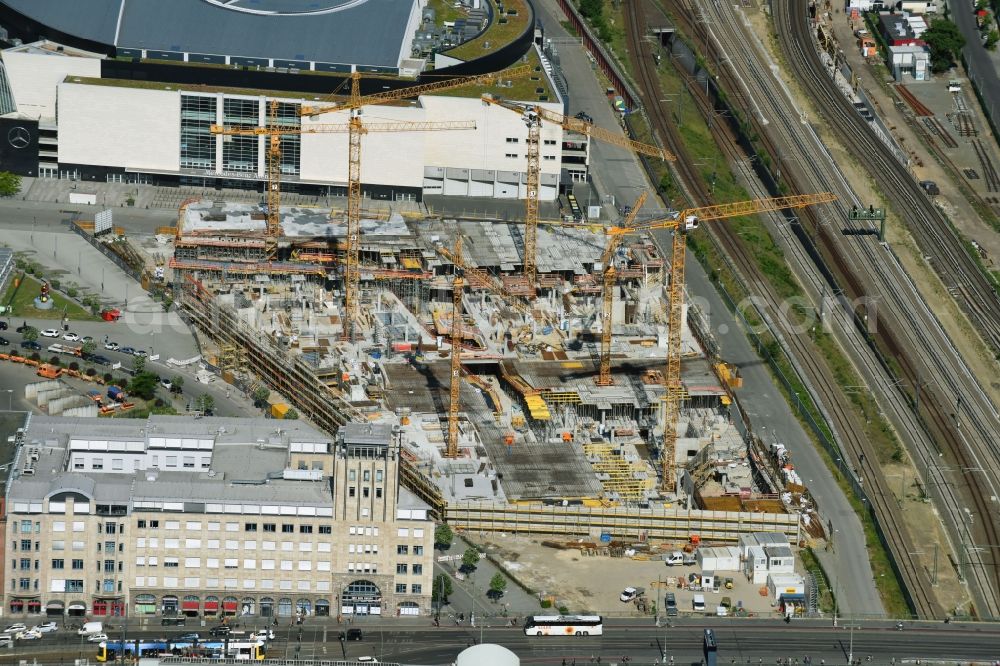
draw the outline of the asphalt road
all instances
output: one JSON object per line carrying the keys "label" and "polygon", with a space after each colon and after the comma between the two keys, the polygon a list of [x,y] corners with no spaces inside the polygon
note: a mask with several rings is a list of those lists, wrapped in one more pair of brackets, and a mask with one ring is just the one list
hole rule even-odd
{"label": "asphalt road", "polygon": [[[993,57],[983,46],[980,38],[975,15],[971,9],[969,2],[952,3],[951,16],[966,40],[966,44],[962,51],[966,64],[967,76],[974,81],[984,100],[984,113],[992,118],[995,125],[998,119],[995,115],[1000,108],[1000,77]],[[970,102],[974,96],[970,93]]]}
{"label": "asphalt road", "polygon": [[[719,664],[770,664],[778,658],[802,661],[807,655],[816,666],[824,663],[845,664],[850,653],[864,661],[871,654],[873,664],[942,660],[992,662],[1000,650],[1000,628],[990,625],[910,625],[898,632],[891,624],[830,626],[829,622],[819,623],[796,620],[790,625],[767,621],[724,620],[707,622],[682,620],[670,628],[624,622],[608,622],[603,636],[562,638],[526,637],[520,628],[453,626],[430,627],[426,618],[409,621],[361,621],[351,626],[362,628],[363,640],[341,643],[337,636],[345,627],[334,624],[313,622],[300,627],[279,627],[268,652],[270,658],[337,659],[377,656],[381,661],[414,664],[451,664],[459,652],[475,642],[496,643],[513,650],[525,662],[544,664],[588,663],[600,656],[602,664],[620,663],[623,655],[638,663],[671,662],[679,664],[700,663],[704,628],[712,627],[717,638]],[[0,655],[0,662],[33,656],[43,663],[95,655],[96,647],[65,630],[34,641],[19,641],[15,648]],[[176,636],[192,631],[206,633],[204,629],[190,627],[129,633],[130,638]]]}

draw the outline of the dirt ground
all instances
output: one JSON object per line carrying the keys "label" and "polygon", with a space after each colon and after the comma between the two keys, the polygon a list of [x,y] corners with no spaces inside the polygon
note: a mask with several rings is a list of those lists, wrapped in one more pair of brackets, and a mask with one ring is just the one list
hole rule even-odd
{"label": "dirt ground", "polygon": [[[555,595],[558,605],[566,605],[571,612],[590,611],[604,615],[637,615],[635,605],[620,602],[619,595],[625,587],[645,587],[647,598],[656,603],[657,610],[661,612],[663,595],[668,591],[674,592],[680,614],[691,614],[694,592],[657,586],[657,581],[701,572],[697,566],[666,566],[663,561],[648,561],[583,555],[579,550],[559,550],[542,546],[542,538],[508,535],[484,535],[476,539],[511,575],[538,592]],[[732,577],[735,587],[730,590],[721,589],[719,593],[704,592],[707,612],[714,613],[722,597],[729,596],[735,608],[740,601],[749,612],[760,615],[777,614],[768,597],[759,595],[759,585],[752,585],[741,572],[716,572],[721,578]]]}

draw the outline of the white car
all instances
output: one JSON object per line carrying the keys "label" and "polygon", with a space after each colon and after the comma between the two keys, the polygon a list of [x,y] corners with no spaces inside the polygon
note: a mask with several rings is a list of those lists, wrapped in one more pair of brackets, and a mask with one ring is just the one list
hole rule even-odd
{"label": "white car", "polygon": [[57,623],[49,621],[32,627],[32,631],[37,631],[41,633],[48,633],[57,631],[58,627]]}
{"label": "white car", "polygon": [[55,338],[61,337],[58,330],[53,328],[48,328],[50,329],[45,329],[40,332],[40,335],[44,337]]}
{"label": "white car", "polygon": [[634,587],[626,587],[622,592],[619,597],[621,602],[628,602],[634,600],[640,594],[638,590]]}
{"label": "white car", "polygon": [[26,625],[22,623],[16,623],[6,627],[2,633],[12,634],[26,630]]}
{"label": "white car", "polygon": [[63,339],[67,341],[75,342],[80,340],[80,336],[74,332],[68,332],[63,335]]}
{"label": "white car", "polygon": [[87,641],[96,643],[108,640],[108,636],[102,632],[97,634],[93,634],[87,637]]}
{"label": "white car", "polygon": [[361,663],[365,663],[378,664],[379,662],[376,657],[370,656],[360,656],[356,658],[357,662]]}
{"label": "white car", "polygon": [[119,343],[111,341],[104,344],[104,349],[112,351],[116,351],[120,349]]}
{"label": "white car", "polygon": [[42,638],[42,633],[33,629],[29,630],[25,630],[20,632],[15,635],[15,639],[20,640],[34,640]]}

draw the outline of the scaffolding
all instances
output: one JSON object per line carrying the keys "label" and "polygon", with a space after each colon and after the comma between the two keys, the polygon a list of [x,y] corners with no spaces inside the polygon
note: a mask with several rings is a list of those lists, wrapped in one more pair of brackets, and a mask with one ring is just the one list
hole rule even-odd
{"label": "scaffolding", "polygon": [[656,483],[656,475],[645,462],[639,459],[629,460],[624,456],[621,448],[604,441],[588,442],[583,445],[585,456],[591,464],[609,499],[636,502],[644,501],[654,494]]}

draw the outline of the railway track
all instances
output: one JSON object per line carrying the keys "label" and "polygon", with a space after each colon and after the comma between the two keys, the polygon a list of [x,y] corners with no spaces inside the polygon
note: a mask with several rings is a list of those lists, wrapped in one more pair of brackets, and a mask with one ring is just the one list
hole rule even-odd
{"label": "railway track", "polygon": [[[864,459],[860,452],[865,450],[866,435],[864,426],[855,415],[852,407],[808,338],[790,329],[784,317],[768,318],[781,328],[781,335],[799,362],[807,380],[822,398],[828,417],[848,449],[859,452],[858,457]],[[912,555],[915,551],[906,534],[891,527],[901,522],[897,507],[881,474],[869,478],[873,509],[884,527],[884,532],[897,559],[904,582],[911,591],[913,606],[921,616],[933,616],[940,611],[920,583],[926,577],[919,563]],[[737,236],[724,225],[712,226],[710,231],[724,252],[756,292],[774,306],[782,300],[760,271],[755,260]],[[659,100],[658,83],[650,55],[644,48],[641,38],[645,33],[643,13],[653,11],[648,5],[633,5],[626,8],[629,27],[630,53],[635,55],[635,70],[647,100]],[[711,197],[698,175],[684,159],[683,145],[676,136],[676,129],[658,104],[646,104],[646,109],[654,126],[679,156],[677,166],[692,197],[699,201],[708,201]],[[730,164],[741,164],[749,182],[757,182],[735,137],[725,124],[716,123],[715,128]],[[757,185],[756,196],[768,196],[762,186]],[[709,100],[699,93],[701,105],[706,108]]]}
{"label": "railway track", "polygon": [[988,192],[996,192],[1000,191],[1000,179],[997,174],[996,170],[986,148],[979,139],[974,139],[972,142],[975,152],[980,163]]}
{"label": "railway track", "polygon": [[[904,377],[915,387],[932,377],[937,386],[930,399],[920,401],[922,422],[939,451],[925,447],[915,452],[925,464],[925,483],[948,480],[942,496],[948,506],[938,507],[950,514],[946,521],[960,561],[968,557],[967,541],[989,544],[972,570],[977,611],[987,617],[1000,617],[1000,552],[996,551],[998,528],[991,498],[997,496],[1000,449],[995,432],[998,413],[902,270],[898,280],[884,281],[889,276],[871,244],[859,243],[845,248],[850,251],[860,250],[868,257],[869,275],[876,279],[877,293],[896,307],[879,309],[880,331],[888,327],[888,335],[881,336],[888,356],[898,359]],[[849,102],[837,91],[813,45],[805,4],[791,0],[775,0],[774,15],[776,31],[796,75],[846,146],[865,161],[885,186],[885,195],[898,211],[908,211],[908,228],[929,255],[928,260],[988,343],[995,347],[1000,336],[1000,302],[987,279],[965,251],[947,223],[902,166],[888,153],[876,138],[853,118]],[[932,462],[941,451],[956,467],[947,474]],[[973,528],[968,521],[973,509],[976,517]]]}

